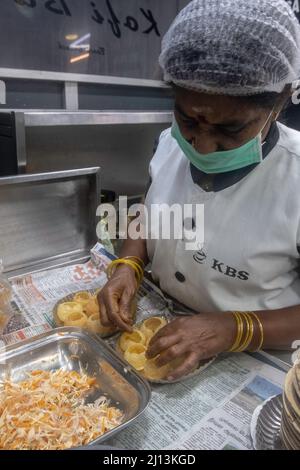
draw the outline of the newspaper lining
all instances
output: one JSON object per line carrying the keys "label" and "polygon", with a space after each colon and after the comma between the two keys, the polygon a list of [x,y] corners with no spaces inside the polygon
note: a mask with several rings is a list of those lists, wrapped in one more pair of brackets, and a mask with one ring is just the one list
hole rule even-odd
{"label": "newspaper lining", "polygon": [[[277,369],[261,361],[246,354],[222,356],[199,375],[176,384],[154,386],[151,401],[146,411],[138,420],[112,440],[111,444],[120,449],[179,449],[183,450],[204,449],[251,449],[250,425],[252,415],[257,406],[270,397],[282,393],[285,374]],[[12,344],[50,330],[54,326],[52,312],[54,306],[59,299],[73,292],[102,287],[107,280],[104,270],[112,258],[99,243],[91,251],[92,259],[84,264],[75,265],[23,276],[12,281],[14,314],[0,339],[6,344]],[[170,312],[168,302],[156,286],[145,279],[138,294],[138,304],[137,321],[149,316]]]}

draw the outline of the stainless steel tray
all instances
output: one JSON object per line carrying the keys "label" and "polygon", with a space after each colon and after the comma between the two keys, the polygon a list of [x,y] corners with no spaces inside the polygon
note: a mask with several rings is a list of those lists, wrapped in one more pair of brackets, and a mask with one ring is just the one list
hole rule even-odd
{"label": "stainless steel tray", "polygon": [[[97,222],[96,210],[101,201],[100,180],[100,169],[98,167],[27,175],[22,175],[0,178],[0,215],[1,223],[0,227],[1,253],[7,275],[11,277],[20,276],[29,272],[35,272],[75,262],[90,255],[90,249],[97,242],[96,229]],[[19,230],[15,229],[17,222]]]}
{"label": "stainless steel tray", "polygon": [[[54,323],[56,327],[64,327],[64,326],[63,322],[59,319],[57,312],[59,305],[65,302],[68,302],[73,301],[74,295],[77,293],[82,292],[82,289],[81,291],[77,291],[67,295],[60,299],[55,305],[52,311]],[[100,333],[96,335],[102,338],[107,338],[112,336],[118,334],[118,330],[117,330],[110,333],[105,333],[107,334]],[[99,291],[99,289],[88,289],[84,292],[88,292],[92,295],[96,295],[97,291]],[[82,328],[83,332],[88,330],[86,328]]]}
{"label": "stainless steel tray", "polygon": [[[216,360],[216,356],[211,358],[204,361],[192,372],[178,379],[172,381],[168,380],[160,379],[151,379],[144,376],[143,373],[140,373],[141,376],[150,383],[155,384],[170,384],[175,383],[182,382],[189,379],[199,375]],[[124,360],[127,365],[128,363],[123,357],[123,353],[119,345],[119,340],[122,333],[115,335],[108,339],[108,342],[111,346],[116,352],[118,356]],[[176,318],[170,314],[164,314],[162,315],[155,315],[156,317],[160,317],[165,318],[168,323]],[[151,316],[147,316],[142,320],[137,322],[132,326],[139,327],[143,322],[147,318],[151,318]]]}
{"label": "stainless steel tray", "polygon": [[9,376],[11,380],[18,382],[26,377],[26,373],[33,370],[54,370],[58,369],[73,370],[86,373],[91,376],[95,377],[99,388],[95,388],[95,392],[87,399],[91,403],[104,394],[111,398],[111,403],[121,409],[124,414],[124,419],[121,425],[92,442],[88,445],[93,445],[102,443],[132,423],[146,408],[150,400],[151,390],[147,382],[140,377],[136,372],[125,364],[104,341],[97,337],[76,328],[59,328],[20,343],[0,350],[0,381]]}

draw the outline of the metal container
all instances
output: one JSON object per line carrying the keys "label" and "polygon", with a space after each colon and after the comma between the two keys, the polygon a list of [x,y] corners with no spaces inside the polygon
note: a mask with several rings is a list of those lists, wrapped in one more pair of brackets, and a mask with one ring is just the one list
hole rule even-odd
{"label": "metal container", "polygon": [[26,373],[33,370],[52,370],[62,369],[70,371],[74,370],[95,377],[98,387],[88,396],[88,402],[93,403],[96,399],[105,394],[111,400],[111,404],[121,409],[124,414],[124,418],[121,425],[88,444],[93,445],[102,443],[132,423],[145,410],[150,400],[151,392],[149,384],[118,357],[105,342],[96,336],[87,333],[77,328],[59,328],[14,345],[0,350],[0,381],[8,377],[13,381],[17,382],[26,378]]}
{"label": "metal container", "polygon": [[[63,322],[59,319],[58,312],[58,307],[62,304],[66,302],[71,302],[74,300],[74,296],[77,292],[78,293],[83,291],[77,291],[67,295],[60,299],[55,305],[52,312],[53,313],[53,317],[54,323],[56,327],[65,327],[64,322]],[[116,329],[115,328],[113,332],[105,333],[98,333],[97,336],[104,338],[111,337],[109,336],[115,335],[118,330]],[[99,290],[100,289],[89,289],[84,291],[89,293],[93,296],[95,296]],[[82,327],[83,330],[88,331],[88,328],[84,327]]]}
{"label": "metal container", "polygon": [[3,260],[5,271],[10,278],[33,272],[39,271],[72,263],[76,264],[90,255],[90,250],[97,241],[96,229],[97,223],[96,211],[101,201],[100,180],[100,168],[86,168],[83,169],[32,175],[25,175],[13,177],[0,178],[0,253]]}
{"label": "metal container", "polygon": [[257,407],[253,414],[251,424],[251,434],[254,450],[283,450],[284,446],[282,442],[280,434],[281,425],[282,407],[283,409],[282,395],[278,395],[268,399],[261,405]]}
{"label": "metal container", "polygon": [[[216,356],[212,357],[212,358],[202,361],[201,362],[196,369],[183,377],[176,379],[172,381],[163,379],[155,379],[149,378],[143,375],[143,371],[139,373],[150,383],[155,384],[167,384],[183,382],[183,381],[199,375],[216,360]],[[122,334],[117,334],[108,339],[108,342],[116,352],[119,357],[123,358],[124,354],[120,347],[119,342]],[[169,323],[176,318],[172,315],[166,313],[162,315],[157,315],[154,317],[161,317],[165,319]],[[147,317],[143,318],[143,320],[138,322],[134,324],[134,328],[139,328],[145,320],[152,317],[152,315]],[[128,364],[126,360],[126,364]]]}

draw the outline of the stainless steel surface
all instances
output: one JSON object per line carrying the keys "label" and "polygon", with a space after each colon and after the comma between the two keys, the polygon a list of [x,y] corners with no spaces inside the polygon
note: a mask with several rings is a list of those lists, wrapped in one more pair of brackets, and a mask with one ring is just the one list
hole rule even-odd
{"label": "stainless steel surface", "polygon": [[118,195],[125,195],[132,196],[144,193],[149,177],[148,170],[155,142],[163,130],[170,126],[172,121],[172,113],[168,112],[36,112],[25,111],[24,116],[25,129],[19,127],[21,141],[25,132],[26,136],[26,152],[22,146],[18,155],[19,171],[23,172],[26,164],[26,173],[56,171],[93,166],[100,166],[102,170],[102,188],[113,191]]}
{"label": "stainless steel surface", "polygon": [[85,126],[31,127],[26,129],[27,153],[27,173],[37,173],[49,171],[59,171],[74,168],[97,166],[101,167],[101,189],[113,191],[118,195],[135,196],[144,193],[149,177],[149,164],[153,154],[154,143],[164,129],[170,126],[170,124],[156,124],[130,124],[122,125]]}
{"label": "stainless steel surface", "polygon": [[82,264],[88,262],[90,258],[90,251],[89,249],[84,252],[76,253],[54,257],[48,260],[43,260],[32,265],[28,265],[22,268],[10,271],[8,274],[8,278],[10,281],[21,276],[29,275],[40,272],[45,271],[52,269],[60,268],[77,264]]}
{"label": "stainless steel surface", "polygon": [[53,172],[37,174],[31,174],[19,176],[11,176],[0,179],[0,186],[4,186],[8,185],[26,183],[34,183],[42,181],[46,182],[47,181],[51,181],[56,180],[62,178],[71,178],[80,176],[95,175],[99,178],[99,173],[100,169],[97,167],[92,167],[90,168],[76,169],[70,170]]}
{"label": "stainless steel surface", "polygon": [[149,177],[148,169],[156,141],[163,130],[171,126],[173,113],[169,112],[64,112],[25,111],[27,112],[16,112],[17,122],[18,153],[17,153],[19,173],[37,173],[68,170],[68,169],[99,166],[102,170],[102,189],[113,191],[118,195],[136,196],[144,193]]}
{"label": "stainless steel surface", "polygon": [[107,126],[112,125],[151,124],[171,124],[172,120],[172,112],[166,112],[113,112],[80,112],[82,111],[74,112],[54,112],[42,111],[38,112],[24,111],[24,121],[26,127],[65,126],[96,126],[100,125]]}
{"label": "stainless steel surface", "polygon": [[258,353],[260,354],[266,358],[271,360],[275,365],[277,365],[285,371],[288,372],[292,365],[292,357],[293,351],[279,351],[274,350],[270,351],[262,351]]}
{"label": "stainless steel surface", "polygon": [[9,375],[11,380],[18,382],[26,377],[26,373],[33,370],[55,370],[60,369],[77,371],[96,378],[99,389],[95,389],[94,393],[88,397],[89,402],[93,402],[105,393],[109,396],[112,404],[120,408],[124,414],[124,420],[121,425],[89,444],[99,444],[119,432],[133,422],[145,409],[150,400],[151,394],[149,385],[123,362],[101,339],[75,328],[59,328],[13,346],[8,347],[0,353],[0,381]]}
{"label": "stainless steel surface", "polygon": [[25,173],[27,161],[26,156],[26,147],[25,124],[25,118],[24,113],[20,112],[15,112],[15,120],[16,142],[16,149],[18,169],[18,173],[21,174]]}
{"label": "stainless steel surface", "polygon": [[4,262],[6,273],[13,275],[18,270],[36,270],[39,266],[42,270],[44,265],[61,264],[86,256],[96,240],[96,209],[100,202],[99,168],[89,168],[70,171],[12,177],[0,179],[0,217],[1,221],[0,230],[0,255]]}
{"label": "stainless steel surface", "polygon": [[255,450],[281,450],[284,448],[280,438],[281,415],[283,406],[282,399],[282,395],[278,395],[265,402],[253,415],[252,428],[252,437]]}
{"label": "stainless steel surface", "polygon": [[127,86],[159,88],[170,88],[163,81],[157,80],[130,78],[125,78],[113,76],[91,75],[85,74],[67,73],[20,69],[4,68],[0,68],[0,78],[7,78],[35,80],[55,81],[62,82],[92,83],[97,84],[120,85]]}
{"label": "stainless steel surface", "polygon": [[278,360],[281,364],[283,363],[286,367],[286,371],[290,370],[291,366],[293,365],[292,356],[294,351],[266,351],[266,354],[268,354],[272,357]]}
{"label": "stainless steel surface", "polygon": [[6,103],[6,83],[2,80],[0,80],[0,105],[5,105]]}
{"label": "stainless steel surface", "polygon": [[64,106],[66,110],[71,111],[77,111],[79,107],[78,88],[78,84],[74,82],[65,82],[64,93]]}

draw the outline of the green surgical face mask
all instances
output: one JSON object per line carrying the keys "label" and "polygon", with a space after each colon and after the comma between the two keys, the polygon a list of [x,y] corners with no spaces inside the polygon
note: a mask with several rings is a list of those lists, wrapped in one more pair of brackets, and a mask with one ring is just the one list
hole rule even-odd
{"label": "green surgical face mask", "polygon": [[263,130],[266,126],[273,111],[272,111],[264,127],[258,136],[240,147],[232,150],[215,152],[207,154],[202,154],[196,151],[194,147],[185,139],[181,133],[176,120],[174,120],[171,132],[172,137],[176,140],[180,148],[191,163],[197,168],[207,174],[218,174],[240,169],[250,165],[259,163],[263,160],[262,153],[262,134]]}

